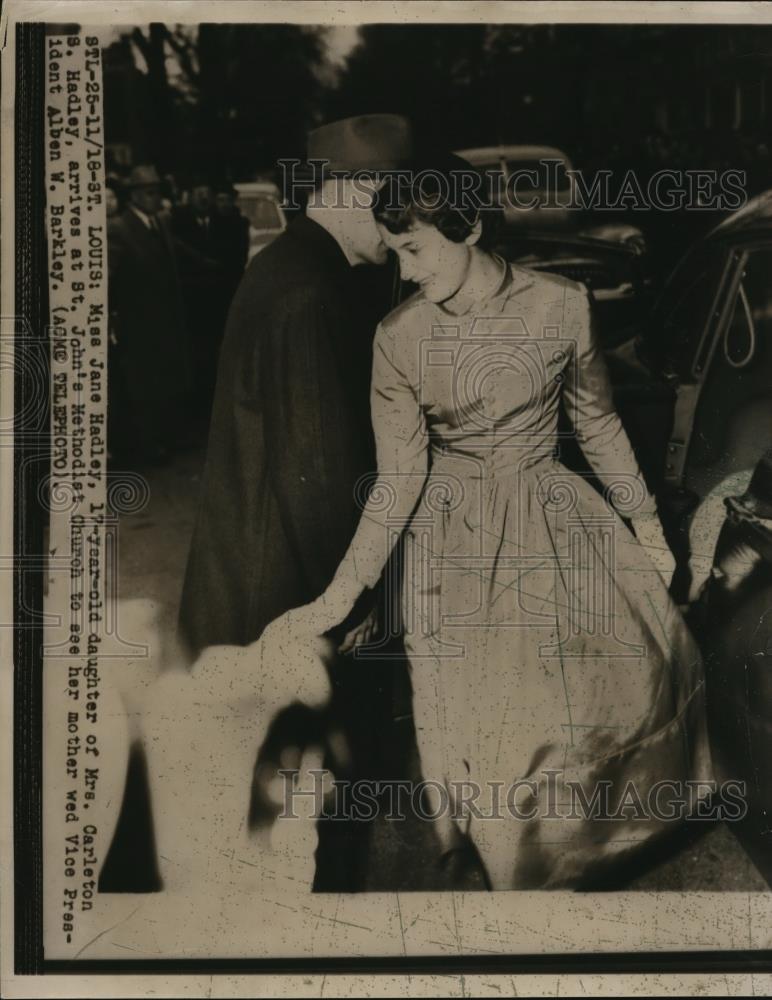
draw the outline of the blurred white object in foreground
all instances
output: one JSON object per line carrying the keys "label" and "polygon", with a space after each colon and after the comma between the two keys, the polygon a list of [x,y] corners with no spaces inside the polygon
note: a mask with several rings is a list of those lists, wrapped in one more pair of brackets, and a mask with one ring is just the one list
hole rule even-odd
{"label": "blurred white object in foreground", "polygon": [[[114,830],[121,803],[129,743],[140,738],[146,750],[155,837],[163,891],[150,894],[101,894],[88,925],[80,924],[80,958],[96,956],[88,939],[114,925],[109,933],[114,945],[148,954],[177,955],[195,953],[205,955],[222,920],[243,922],[242,931],[254,930],[267,903],[310,894],[314,875],[316,839],[313,795],[300,795],[292,800],[297,818],[278,818],[270,830],[254,832],[247,825],[254,765],[258,750],[277,711],[297,700],[315,708],[328,701],[329,687],[324,662],[333,645],[321,638],[302,643],[287,637],[246,647],[219,646],[206,649],[191,667],[163,649],[155,612],[150,602],[132,601],[119,606],[122,635],[147,643],[149,656],[102,661],[103,688],[109,689],[114,713],[111,737],[114,753],[105,759],[101,788],[103,833]],[[321,767],[321,750],[311,747],[302,758],[296,790],[311,792],[314,786],[309,770]]]}

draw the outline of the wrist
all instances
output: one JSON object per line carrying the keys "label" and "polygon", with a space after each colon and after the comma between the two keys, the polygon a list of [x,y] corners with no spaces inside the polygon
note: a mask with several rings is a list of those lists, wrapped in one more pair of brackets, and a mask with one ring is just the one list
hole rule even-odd
{"label": "wrist", "polygon": [[658,516],[654,515],[642,515],[631,519],[632,528],[638,541],[643,543],[647,546],[670,551],[670,547]]}
{"label": "wrist", "polygon": [[338,621],[342,621],[349,613],[361,591],[361,587],[354,587],[350,581],[335,577],[321,596],[320,600],[333,616],[340,615]]}
{"label": "wrist", "polygon": [[662,531],[662,526],[657,510],[651,511],[639,511],[629,516],[630,521],[635,528],[640,527],[644,529],[657,530]]}

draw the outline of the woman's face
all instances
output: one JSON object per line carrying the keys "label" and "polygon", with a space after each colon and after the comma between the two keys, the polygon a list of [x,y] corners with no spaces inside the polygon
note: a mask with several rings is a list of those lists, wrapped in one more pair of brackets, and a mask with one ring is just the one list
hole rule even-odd
{"label": "woman's face", "polygon": [[468,272],[471,252],[468,242],[457,243],[450,240],[432,225],[417,220],[407,232],[396,234],[391,233],[379,222],[378,229],[385,245],[398,255],[402,279],[418,283],[428,301],[440,303],[449,299],[458,292],[465,280]]}

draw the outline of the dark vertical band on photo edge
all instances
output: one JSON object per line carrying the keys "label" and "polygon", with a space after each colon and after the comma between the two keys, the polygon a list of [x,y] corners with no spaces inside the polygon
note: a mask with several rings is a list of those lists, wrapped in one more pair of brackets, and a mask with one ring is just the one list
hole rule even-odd
{"label": "dark vertical band on photo edge", "polygon": [[38,489],[44,470],[45,430],[41,434],[21,425],[34,388],[33,373],[23,364],[24,352],[18,349],[19,338],[44,342],[47,325],[47,273],[46,267],[43,114],[44,25],[25,22],[16,26],[15,165],[15,259],[14,348],[16,361],[14,365],[14,522],[13,596],[14,632],[14,933],[16,974],[39,974],[43,964],[42,907],[42,632],[44,528]]}

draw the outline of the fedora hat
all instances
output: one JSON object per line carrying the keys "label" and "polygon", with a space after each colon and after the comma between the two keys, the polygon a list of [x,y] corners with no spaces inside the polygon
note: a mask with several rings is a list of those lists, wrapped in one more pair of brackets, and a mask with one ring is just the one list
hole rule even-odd
{"label": "fedora hat", "polygon": [[132,188],[145,186],[160,185],[161,179],[154,165],[137,165],[132,169],[129,177],[127,187]]}
{"label": "fedora hat", "polygon": [[412,154],[412,141],[410,124],[403,116],[392,114],[373,114],[357,116],[325,124],[311,131],[308,136],[307,147],[307,160],[324,161],[325,171],[347,174],[363,171],[379,172],[397,169],[409,161]]}

